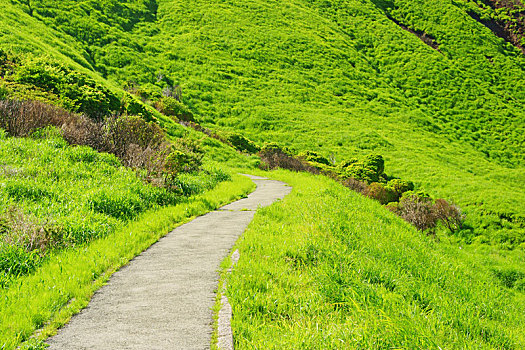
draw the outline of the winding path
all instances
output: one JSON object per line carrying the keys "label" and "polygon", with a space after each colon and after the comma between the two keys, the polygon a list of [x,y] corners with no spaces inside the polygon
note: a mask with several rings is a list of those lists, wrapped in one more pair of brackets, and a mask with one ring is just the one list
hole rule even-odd
{"label": "winding path", "polygon": [[217,271],[221,262],[251,221],[257,208],[267,206],[288,194],[292,189],[281,182],[253,176],[248,176],[257,184],[257,189],[247,197],[209,213],[179,227],[160,240],[113,275],[108,283],[96,293],[87,308],[77,315],[53,337],[47,340],[51,350],[105,349],[207,349],[210,345],[212,329],[212,313],[218,277]]}

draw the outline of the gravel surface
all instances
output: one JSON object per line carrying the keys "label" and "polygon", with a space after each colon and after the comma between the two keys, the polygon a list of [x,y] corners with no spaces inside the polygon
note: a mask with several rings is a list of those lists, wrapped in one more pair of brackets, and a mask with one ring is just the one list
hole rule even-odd
{"label": "gravel surface", "polygon": [[212,310],[218,279],[217,271],[221,262],[252,219],[258,207],[267,206],[288,194],[292,189],[282,182],[251,176],[258,188],[246,198],[209,213],[179,227],[160,240],[112,276],[107,285],[101,288],[93,297],[90,304],[48,341],[51,350],[98,349],[209,349],[212,327]]}

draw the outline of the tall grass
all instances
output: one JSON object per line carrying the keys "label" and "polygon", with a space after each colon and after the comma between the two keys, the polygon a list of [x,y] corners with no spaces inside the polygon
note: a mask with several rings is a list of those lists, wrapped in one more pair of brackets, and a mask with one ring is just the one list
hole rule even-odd
{"label": "tall grass", "polygon": [[112,273],[177,226],[197,215],[201,215],[222,205],[244,196],[254,189],[254,184],[249,179],[235,174],[232,181],[222,182],[212,190],[196,196],[176,205],[150,211],[141,215],[136,219],[112,233],[89,244],[55,253],[31,274],[13,280],[9,289],[0,289],[0,349],[14,349],[29,338],[37,329],[43,328],[38,334],[36,340],[42,340],[51,335],[74,314],[87,305],[93,293],[105,283]]}
{"label": "tall grass", "polygon": [[258,212],[243,237],[237,244],[241,257],[228,280],[227,294],[233,307],[233,329],[236,349],[391,349],[396,348],[419,349],[522,349],[525,345],[525,293],[522,287],[524,271],[522,264],[524,252],[500,253],[492,248],[458,246],[443,237],[441,243],[421,233],[376,203],[358,195],[333,181],[324,177],[280,171],[268,174],[293,186],[293,192],[282,201]]}

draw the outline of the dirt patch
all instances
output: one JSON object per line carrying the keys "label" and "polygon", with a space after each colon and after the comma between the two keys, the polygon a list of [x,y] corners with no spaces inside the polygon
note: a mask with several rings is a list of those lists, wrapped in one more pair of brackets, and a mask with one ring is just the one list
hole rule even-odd
{"label": "dirt patch", "polygon": [[434,37],[423,31],[417,30],[415,30],[406,26],[388,14],[386,14],[387,17],[396,24],[403,29],[415,35],[426,44],[432,48],[440,52],[439,48],[439,44]]}
{"label": "dirt patch", "polygon": [[493,10],[506,9],[508,14],[508,19],[489,19],[481,18],[479,14],[472,11],[468,11],[469,16],[489,29],[497,36],[512,44],[519,49],[525,54],[525,46],[523,42],[525,35],[525,8],[523,4],[520,0],[483,0],[482,2],[493,9]]}

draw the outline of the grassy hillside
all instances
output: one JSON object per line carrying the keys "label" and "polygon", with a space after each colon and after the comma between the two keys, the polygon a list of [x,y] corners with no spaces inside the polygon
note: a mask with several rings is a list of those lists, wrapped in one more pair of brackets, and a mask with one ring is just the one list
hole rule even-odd
{"label": "grassy hillside", "polygon": [[240,259],[229,278],[226,292],[234,311],[232,324],[236,349],[495,349],[520,349],[524,347],[525,273],[520,272],[522,260],[516,252],[504,253],[482,246],[468,252],[454,244],[440,244],[423,236],[411,226],[384,210],[376,203],[369,201],[329,179],[286,172],[278,172],[269,175],[293,185],[293,192],[277,205],[260,210],[237,246],[240,252]]}
{"label": "grassy hillside", "polygon": [[[413,180],[421,188],[436,196],[454,200],[464,208],[475,233],[508,246],[515,246],[524,240],[525,210],[519,204],[525,200],[524,182],[525,58],[519,50],[495,35],[485,26],[470,15],[477,10],[482,17],[488,12],[467,1],[293,1],[193,2],[153,1],[43,1],[5,3],[2,22],[7,23],[2,46],[24,51],[46,51],[61,60],[80,66],[100,81],[129,89],[146,102],[159,99],[163,91],[181,88],[183,101],[202,123],[211,127],[240,132],[260,143],[272,141],[301,150],[307,149],[333,156],[339,161],[373,152],[384,155],[392,175]],[[38,38],[25,43],[23,34],[15,28],[19,17]]]}
{"label": "grassy hillside", "polygon": [[[525,227],[525,61],[523,50],[522,5],[514,0],[502,4],[491,0],[249,0],[245,1],[101,0],[0,0],[0,98],[41,100],[89,116],[91,123],[77,116],[76,126],[108,131],[102,122],[111,114],[135,115],[127,125],[149,125],[142,119],[159,123],[177,147],[156,144],[170,150],[172,165],[179,167],[190,152],[200,164],[200,146],[206,150],[203,161],[208,168],[218,165],[256,167],[258,157],[241,155],[218,141],[239,133],[260,144],[272,141],[296,151],[313,150],[338,163],[373,153],[384,155],[388,175],[414,181],[418,189],[461,205],[468,217],[459,237],[442,234],[428,238],[369,200],[357,196],[328,179],[285,173],[275,175],[295,186],[294,194],[278,207],[264,210],[239,246],[244,257],[231,279],[235,338],[239,348],[328,347],[382,348],[396,346],[434,348],[522,348]],[[232,198],[226,190],[242,194],[251,188],[247,182],[223,183],[219,191],[194,203],[191,211],[169,206],[151,236],[148,224],[131,220],[155,216],[143,212],[179,202],[182,198],[155,186],[146,169],[129,170],[146,158],[147,142],[135,153],[121,150],[120,159],[85,147],[72,147],[55,131],[32,133],[31,140],[0,136],[0,215],[0,279],[4,326],[17,319],[2,341],[13,348],[47,322],[51,332],[87,301],[105,270],[110,272],[146,247],[177,222]],[[219,179],[211,172],[168,178],[187,195],[213,187]],[[65,289],[42,300],[40,290],[23,299],[42,278],[53,281],[64,256],[72,268],[59,276]],[[178,119],[202,123],[208,136],[179,125]],[[139,226],[138,242],[127,247],[125,228]],[[100,237],[77,263],[78,250],[69,248]],[[82,287],[72,286],[68,273],[80,272]],[[76,297],[79,302],[63,315],[59,309]],[[111,260],[100,266],[89,250],[99,258],[111,252]],[[23,234],[8,236],[16,221]],[[112,251],[112,237],[123,244]]]}

